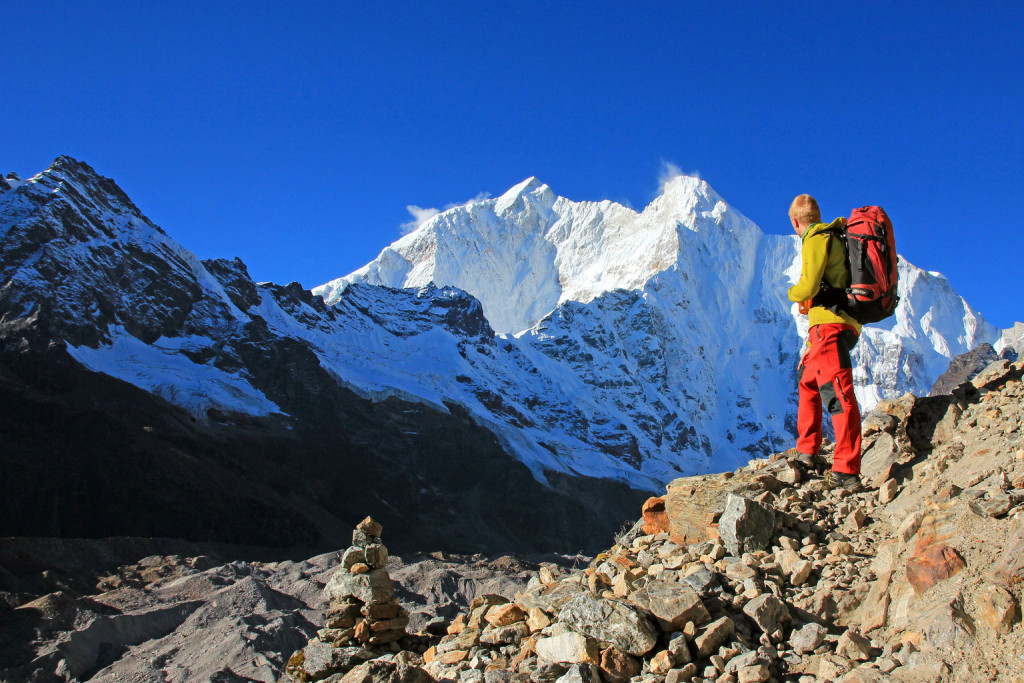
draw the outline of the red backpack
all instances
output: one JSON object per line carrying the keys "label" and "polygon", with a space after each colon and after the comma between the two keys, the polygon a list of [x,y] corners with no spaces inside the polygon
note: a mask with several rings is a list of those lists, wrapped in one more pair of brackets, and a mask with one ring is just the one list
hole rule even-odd
{"label": "red backpack", "polygon": [[[867,206],[853,210],[844,231],[831,231],[842,239],[852,279],[844,293],[835,290],[837,306],[848,313],[862,325],[877,322],[892,316],[900,299],[897,293],[898,275],[897,260],[892,223],[883,209],[876,206]],[[823,282],[823,289],[829,286]]]}

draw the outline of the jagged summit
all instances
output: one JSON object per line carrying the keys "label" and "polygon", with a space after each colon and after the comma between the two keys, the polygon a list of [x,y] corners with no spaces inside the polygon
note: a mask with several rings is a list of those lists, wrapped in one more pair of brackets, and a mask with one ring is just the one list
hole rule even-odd
{"label": "jagged summit", "polygon": [[141,236],[140,232],[153,231],[165,236],[163,230],[148,220],[115,181],[98,173],[89,165],[65,154],[56,158],[47,169],[26,180],[8,181],[9,188],[20,192],[5,192],[0,199],[0,232],[11,217],[23,217],[45,206],[48,211],[67,204],[77,210],[87,212],[106,228],[103,232],[109,237],[116,237],[120,232],[131,233]]}
{"label": "jagged summit", "polygon": [[611,290],[641,290],[653,276],[673,268],[693,266],[692,257],[681,252],[694,244],[681,230],[718,235],[701,239],[719,255],[734,250],[756,251],[762,234],[751,222],[730,207],[702,179],[680,175],[666,183],[662,194],[641,213],[611,201],[577,202],[558,196],[536,178],[528,178],[498,198],[449,209],[423,224],[418,230],[394,243],[363,269],[313,289],[329,303],[335,303],[348,284],[359,282],[396,287],[420,287],[427,283],[457,287],[480,299],[492,324],[499,333],[519,334],[533,327],[558,306],[571,301],[586,303]]}
{"label": "jagged summit", "polygon": [[531,177],[513,187],[500,197],[495,200],[494,205],[495,213],[500,216],[506,216],[515,211],[522,211],[527,209],[527,202],[531,202],[534,206],[548,210],[557,198],[548,186],[535,177]]}

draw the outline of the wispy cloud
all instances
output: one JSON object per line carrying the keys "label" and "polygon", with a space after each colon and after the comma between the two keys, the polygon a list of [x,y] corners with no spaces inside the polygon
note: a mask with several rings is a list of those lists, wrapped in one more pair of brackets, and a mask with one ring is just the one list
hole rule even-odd
{"label": "wispy cloud", "polygon": [[431,208],[423,208],[413,205],[407,205],[406,208],[413,219],[400,225],[401,234],[405,235],[411,233],[427,221],[440,213],[439,209]]}
{"label": "wispy cloud", "polygon": [[445,205],[443,209],[429,208],[424,208],[414,205],[407,205],[406,208],[413,219],[401,224],[400,229],[403,236],[414,231],[424,223],[440,213],[444,211],[471,203],[483,201],[491,197],[490,192],[481,192],[473,198],[464,202],[458,203],[452,203]]}
{"label": "wispy cloud", "polygon": [[484,201],[492,197],[491,192],[480,192],[473,198],[464,202],[458,203],[452,203],[445,206],[445,210],[472,203]]}
{"label": "wispy cloud", "polygon": [[692,177],[700,178],[699,171],[694,171],[690,173],[684,173],[678,165],[670,161],[662,160],[658,176],[659,194],[664,193],[666,184],[678,177],[684,175]]}

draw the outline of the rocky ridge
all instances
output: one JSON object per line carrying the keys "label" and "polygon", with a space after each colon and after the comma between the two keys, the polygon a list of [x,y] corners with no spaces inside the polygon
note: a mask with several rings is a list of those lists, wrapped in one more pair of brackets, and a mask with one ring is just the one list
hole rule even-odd
{"label": "rocky ridge", "polygon": [[790,451],[754,461],[731,473],[677,479],[644,506],[643,519],[584,570],[561,575],[543,566],[523,591],[510,596],[481,595],[437,637],[425,633],[396,642],[388,652],[357,666],[292,670],[292,681],[456,681],[460,683],[646,683],[800,681],[1024,681],[1024,633],[1019,614],[1024,580],[1024,403],[1023,364],[1000,360],[946,396],[920,398],[910,395],[882,404],[864,420],[863,491],[853,493],[826,485],[828,447],[814,459]]}

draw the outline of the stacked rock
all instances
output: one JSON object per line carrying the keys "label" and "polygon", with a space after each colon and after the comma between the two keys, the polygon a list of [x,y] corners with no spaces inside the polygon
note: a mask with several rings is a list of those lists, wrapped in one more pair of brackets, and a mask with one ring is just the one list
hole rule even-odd
{"label": "stacked rock", "polygon": [[383,527],[370,516],[357,525],[353,535],[353,544],[343,552],[340,566],[324,587],[324,596],[329,602],[325,628],[318,631],[317,636],[290,657],[286,669],[288,678],[299,683],[338,683],[344,679],[350,683],[362,683],[367,680],[381,680],[385,673],[408,683],[430,682],[426,674],[407,662],[420,656],[407,652],[403,659],[398,641],[404,637],[410,617],[395,597],[393,584],[386,567],[388,551],[379,538]]}
{"label": "stacked rock", "polygon": [[321,640],[329,642],[335,647],[357,644],[364,646],[379,646],[394,643],[406,635],[406,627],[409,622],[409,614],[399,603],[395,596],[393,583],[386,567],[388,552],[380,538],[382,526],[370,516],[358,524],[353,534],[353,543],[343,554],[340,567],[325,586],[324,593],[329,602],[327,617],[327,627],[320,635]]}

